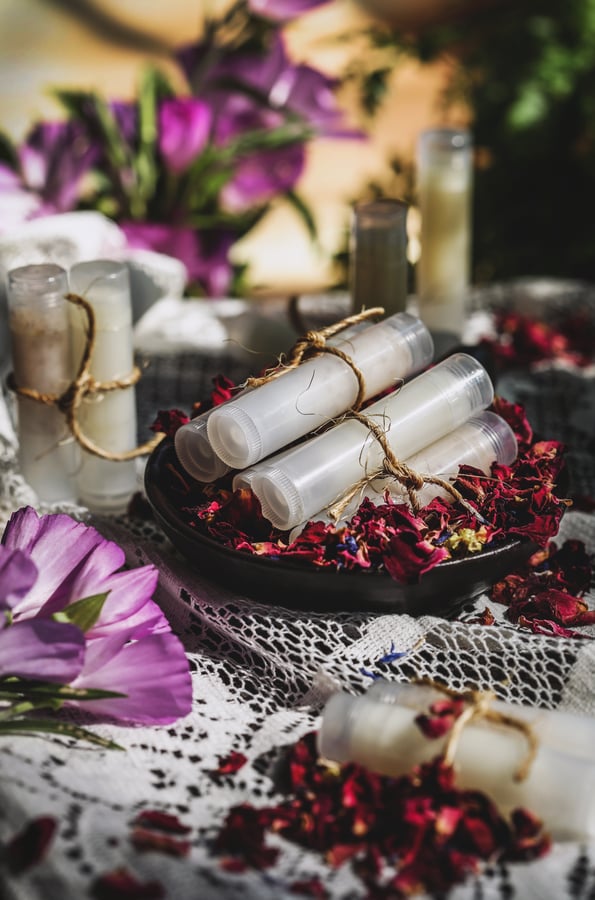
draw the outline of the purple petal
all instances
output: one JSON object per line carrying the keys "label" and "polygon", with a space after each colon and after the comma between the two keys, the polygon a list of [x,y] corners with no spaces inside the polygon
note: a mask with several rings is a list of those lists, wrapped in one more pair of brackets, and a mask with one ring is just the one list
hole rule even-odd
{"label": "purple petal", "polygon": [[9,550],[19,549],[28,554],[36,565],[40,576],[25,599],[18,604],[15,613],[20,617],[36,615],[43,610],[47,614],[54,612],[71,602],[101,591],[106,579],[124,564],[124,552],[118,545],[105,539],[93,528],[74,520],[66,514],[58,514],[39,516],[30,506],[19,510],[11,516],[2,538],[2,544]]}
{"label": "purple petal", "polygon": [[165,100],[159,110],[159,149],[167,165],[174,173],[178,174],[187,169],[207,143],[211,125],[211,110],[205,102],[189,97]]}
{"label": "purple petal", "polygon": [[255,206],[265,204],[275,197],[291,189],[295,185],[303,170],[305,159],[304,145],[295,144],[287,147],[255,154],[238,162],[233,179],[225,185],[222,194],[224,206],[230,211],[236,213],[242,212]]}
{"label": "purple petal", "polygon": [[248,0],[248,7],[254,14],[259,15],[270,20],[282,22],[288,21],[330,1],[328,0]]}
{"label": "purple petal", "polygon": [[73,625],[57,622],[51,619],[36,619],[13,624],[0,631],[0,674],[67,684],[79,675],[83,666],[85,654],[85,641],[83,633]]}
{"label": "purple petal", "polygon": [[1,587],[0,600],[0,610],[11,608],[27,594],[36,582],[38,573],[35,564],[26,553],[18,549],[13,551],[9,550],[0,544],[0,583]]}
{"label": "purple petal", "polygon": [[91,143],[80,122],[42,122],[35,125],[19,150],[19,158],[24,180],[27,186],[37,191],[48,211],[67,212],[76,206],[81,179],[98,159],[98,148]]}
{"label": "purple petal", "polygon": [[232,267],[228,257],[229,249],[236,238],[233,232],[212,229],[199,237],[196,231],[188,227],[154,223],[129,221],[120,223],[120,227],[124,230],[129,246],[135,248],[145,248],[173,256],[181,260],[186,267],[190,281],[199,282],[208,296],[215,297],[224,296],[228,293],[232,278]]}
{"label": "purple petal", "polygon": [[118,637],[92,642],[88,647],[83,671],[74,683],[74,687],[110,690],[126,693],[126,697],[76,703],[71,704],[101,716],[115,717],[125,721],[151,725],[172,723],[189,712],[192,704],[192,686],[188,665],[182,644],[172,633],[148,636],[138,641],[123,645]]}

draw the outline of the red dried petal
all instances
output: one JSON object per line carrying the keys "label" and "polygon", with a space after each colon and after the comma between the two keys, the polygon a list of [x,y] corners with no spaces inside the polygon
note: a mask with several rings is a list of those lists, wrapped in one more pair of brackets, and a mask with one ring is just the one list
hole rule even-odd
{"label": "red dried petal", "polygon": [[141,827],[158,829],[173,834],[188,834],[192,829],[181,822],[178,817],[159,810],[154,810],[150,809],[141,811],[134,820],[134,824]]}
{"label": "red dried petal", "polygon": [[219,764],[217,769],[213,770],[215,775],[226,775],[233,774],[240,770],[247,762],[247,757],[243,754],[237,751],[232,751],[225,756],[218,756]]}
{"label": "red dried petal", "polygon": [[233,381],[224,375],[219,373],[213,380],[213,385],[214,385],[211,396],[211,404],[213,407],[221,404],[232,398],[237,391],[237,389]]}
{"label": "red dried petal", "polygon": [[291,893],[300,894],[316,898],[319,900],[326,900],[330,895],[318,877],[313,878],[304,880],[296,881],[290,884],[289,889]]}
{"label": "red dried petal", "polygon": [[183,857],[189,854],[191,847],[190,841],[179,839],[166,834],[160,833],[150,828],[134,827],[130,837],[131,842],[136,849],[140,851],[154,851],[164,853],[171,856],[178,857]]}
{"label": "red dried petal", "polygon": [[188,415],[178,409],[171,409],[169,410],[159,410],[156,418],[150,427],[151,430],[158,433],[165,433],[168,437],[172,439],[179,428],[183,425],[188,423],[190,419]]}
{"label": "red dried petal", "polygon": [[157,881],[141,882],[124,868],[119,868],[98,877],[91,886],[91,896],[97,900],[161,900],[166,896],[166,892],[162,884]]}
{"label": "red dried petal", "polygon": [[7,866],[12,874],[18,874],[25,871],[42,860],[46,854],[55,834],[57,827],[57,820],[49,816],[39,816],[29,821],[22,830],[15,835],[6,845],[4,854]]}

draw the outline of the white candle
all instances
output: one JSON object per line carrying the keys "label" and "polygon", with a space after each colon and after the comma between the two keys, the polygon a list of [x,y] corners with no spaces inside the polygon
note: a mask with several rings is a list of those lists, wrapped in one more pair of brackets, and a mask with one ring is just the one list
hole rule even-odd
{"label": "white candle", "polygon": [[472,146],[470,133],[462,129],[429,129],[420,135],[417,154],[419,207],[421,218],[421,252],[417,267],[417,298],[419,315],[432,331],[453,333],[460,337],[463,328],[470,280],[472,166]]}
{"label": "white candle", "polygon": [[[68,304],[64,297],[68,290],[67,272],[60,267],[52,264],[38,264],[13,269],[8,274],[9,327],[14,378],[17,386],[60,396],[71,380],[71,372]],[[20,471],[41,500],[49,502],[74,501],[76,497],[74,477],[77,463],[77,450],[61,412],[56,408],[19,395],[17,404]]]}
{"label": "white candle", "polygon": [[[70,271],[71,290],[90,302],[95,316],[96,332],[90,367],[91,376],[98,382],[115,380],[129,376],[133,370],[132,322],[128,270],[124,264],[107,260],[100,260],[76,264]],[[79,420],[83,433],[102,449],[114,453],[124,452],[134,449],[137,441],[137,421],[134,386],[85,398],[79,412]],[[83,460],[77,480],[80,501],[90,509],[97,512],[123,512],[136,487],[136,468],[134,460],[124,461],[107,460],[83,451]],[[86,333],[86,315],[81,308],[73,306],[71,312],[74,358],[76,366],[81,359]]]}
{"label": "white candle", "polygon": [[406,310],[408,283],[407,238],[406,224],[408,208],[406,204],[398,200],[383,198],[375,201],[358,203],[354,208],[352,221],[350,255],[350,282],[353,312],[359,312],[362,308],[379,305],[383,307],[387,316]]}
{"label": "white candle", "polygon": [[[290,370],[280,378],[270,381],[215,409],[207,421],[207,434],[214,451],[229,466],[240,469],[248,467],[340,415],[353,405],[358,395],[358,380],[349,364],[336,356],[324,353]],[[337,346],[353,360],[365,378],[365,398],[374,397],[403,378],[425,367],[433,359],[433,342],[424,324],[417,318],[406,313],[400,313],[359,331],[349,340],[339,342]]]}
{"label": "white candle", "polygon": [[[595,835],[595,721],[588,717],[557,711],[541,710],[499,701],[490,705],[493,711],[522,720],[530,726],[538,742],[538,750],[525,780],[515,781],[513,776],[525,759],[529,748],[526,737],[517,729],[476,718],[462,730],[454,759],[459,787],[467,789],[478,789],[488,794],[504,813],[521,806],[534,812],[557,839],[573,839]],[[444,698],[444,694],[429,688],[382,680],[374,683],[366,694],[356,697],[343,693],[333,694],[325,706],[318,735],[318,746],[321,756],[337,762],[354,761],[382,774],[398,776],[444,752],[448,737],[427,739],[414,721],[419,713],[426,712],[432,702]]]}
{"label": "white candle", "polygon": [[[289,530],[340,499],[344,493],[363,478],[372,476],[382,464],[384,453],[380,443],[363,423],[348,418],[323,433],[258,464],[259,473],[253,477],[252,488],[261,503],[263,513],[278,529]],[[486,371],[477,360],[466,354],[455,354],[408,382],[400,389],[375,402],[364,410],[364,414],[384,430],[389,446],[400,460],[405,459],[446,434],[489,405],[493,398],[493,387]]]}

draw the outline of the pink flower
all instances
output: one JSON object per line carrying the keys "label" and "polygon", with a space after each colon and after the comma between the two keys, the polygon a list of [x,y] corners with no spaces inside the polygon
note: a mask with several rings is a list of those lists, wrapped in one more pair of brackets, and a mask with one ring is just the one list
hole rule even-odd
{"label": "pink flower", "polygon": [[[0,677],[8,675],[52,681],[80,688],[109,690],[126,696],[72,703],[95,713],[146,724],[167,724],[188,713],[191,706],[191,682],[184,650],[152,596],[157,580],[157,570],[151,565],[123,571],[124,553],[118,545],[102,537],[96,530],[63,514],[40,516],[29,506],[14,513],[5,530],[0,547],[0,573],[3,577],[4,598],[0,608],[10,609],[12,620],[0,630]],[[77,602],[99,597],[97,612],[87,624],[76,618]],[[71,622],[54,620],[57,614],[74,617]]]}
{"label": "pink flower", "polygon": [[170,171],[179,174],[187,169],[207,143],[211,125],[211,111],[207,104],[198,99],[190,97],[182,97],[163,101],[159,110],[159,149]]}

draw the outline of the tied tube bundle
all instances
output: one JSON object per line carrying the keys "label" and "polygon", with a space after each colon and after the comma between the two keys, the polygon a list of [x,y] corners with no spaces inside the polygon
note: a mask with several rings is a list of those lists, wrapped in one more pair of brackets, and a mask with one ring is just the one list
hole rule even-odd
{"label": "tied tube bundle", "polygon": [[[553,837],[559,840],[573,840],[595,836],[595,725],[589,717],[560,711],[543,710],[494,700],[489,707],[495,716],[474,718],[461,730],[454,757],[458,785],[464,789],[480,790],[488,794],[504,813],[524,806],[539,817]],[[449,732],[442,738],[428,739],[414,721],[421,714],[427,713],[431,703],[445,700],[445,694],[429,686],[404,684],[379,679],[361,697],[339,692],[332,695],[325,705],[318,734],[318,749],[321,756],[335,762],[356,762],[378,773],[397,777],[445,752]],[[515,779],[515,773],[527,759],[528,743],[522,728],[510,727],[510,719],[528,729],[536,744],[536,753],[529,761],[524,779]]]}
{"label": "tied tube bundle", "polygon": [[[280,377],[269,381],[216,409],[207,424],[208,439],[217,456],[231,468],[244,469],[285,447],[353,407],[358,397],[359,385],[357,376],[349,363],[333,354],[323,353],[288,370]],[[398,313],[374,325],[361,329],[349,339],[336,342],[334,346],[345,353],[363,377],[365,385],[363,400],[374,397],[410,375],[420,371],[432,361],[434,349],[431,336],[421,320],[406,313]]]}
{"label": "tied tube bundle", "polygon": [[[260,470],[252,476],[251,487],[261,504],[263,514],[276,528],[289,530],[337,502],[350,488],[381,470],[384,454],[381,444],[361,421],[348,418],[327,431],[279,454],[254,467]],[[380,399],[365,409],[366,417],[382,427],[391,449],[402,461],[450,432],[490,405],[493,399],[493,386],[486,371],[477,360],[463,352],[453,355],[410,381],[398,390]]]}
{"label": "tied tube bundle", "polygon": [[[492,464],[511,465],[517,454],[517,443],[514,433],[508,423],[494,412],[485,411],[469,419],[451,432],[405,460],[406,465],[417,472],[447,478],[456,476],[460,465],[472,466],[488,475]],[[384,502],[384,496],[387,489],[395,502],[407,502],[407,491],[398,481],[388,476],[381,476],[357,493],[340,513],[340,521],[345,521],[352,517],[364,498],[368,498],[377,505]],[[427,483],[418,493],[419,506],[424,506],[437,496],[450,499],[446,489],[437,484]],[[234,476],[233,489],[250,486],[258,468],[254,467]],[[337,521],[329,512],[322,510],[313,517],[316,521]],[[289,540],[294,541],[306,525],[305,521],[291,532]]]}

